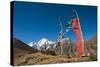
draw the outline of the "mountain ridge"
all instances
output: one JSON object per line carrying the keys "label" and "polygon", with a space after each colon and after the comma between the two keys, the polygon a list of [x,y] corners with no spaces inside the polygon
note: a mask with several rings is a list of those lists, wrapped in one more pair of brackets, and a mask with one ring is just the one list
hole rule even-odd
{"label": "mountain ridge", "polygon": [[47,38],[43,38],[41,39],[37,42],[33,42],[35,41],[29,43],[28,45],[34,48],[39,50],[46,49],[47,49],[54,45],[54,42],[53,41],[49,41]]}

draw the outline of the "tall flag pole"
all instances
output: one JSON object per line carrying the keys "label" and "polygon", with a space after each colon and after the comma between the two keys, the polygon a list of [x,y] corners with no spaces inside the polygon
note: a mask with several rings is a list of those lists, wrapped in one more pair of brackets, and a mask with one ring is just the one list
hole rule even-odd
{"label": "tall flag pole", "polygon": [[64,35],[63,29],[63,25],[61,21],[61,17],[60,16],[59,20],[61,28],[60,33],[59,37],[60,35],[60,40],[61,52],[61,56],[63,53],[63,46],[62,42]]}
{"label": "tall flag pole", "polygon": [[75,33],[76,37],[76,51],[78,56],[80,57],[84,55],[84,44],[82,30],[81,29],[79,17],[76,11],[74,10],[73,9],[73,13],[75,13],[75,15],[72,19],[72,27]]}
{"label": "tall flag pole", "polygon": [[79,18],[78,13],[74,10],[76,14],[78,20],[80,31],[82,39],[82,43],[83,49],[83,55],[82,56],[86,55],[85,54],[84,50],[85,52],[84,45],[85,47],[84,42],[83,35],[81,27]]}

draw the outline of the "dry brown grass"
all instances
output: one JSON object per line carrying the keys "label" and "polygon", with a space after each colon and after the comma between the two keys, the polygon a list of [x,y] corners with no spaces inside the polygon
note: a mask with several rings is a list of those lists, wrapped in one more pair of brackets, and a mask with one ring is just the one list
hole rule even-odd
{"label": "dry brown grass", "polygon": [[66,63],[75,62],[79,62],[90,61],[92,60],[88,57],[76,58],[78,57],[70,58],[66,57],[68,56],[55,56],[42,54],[41,52],[36,52],[38,53],[35,53],[24,55],[17,57],[14,58],[14,65],[29,65],[42,64],[49,64],[62,63]]}

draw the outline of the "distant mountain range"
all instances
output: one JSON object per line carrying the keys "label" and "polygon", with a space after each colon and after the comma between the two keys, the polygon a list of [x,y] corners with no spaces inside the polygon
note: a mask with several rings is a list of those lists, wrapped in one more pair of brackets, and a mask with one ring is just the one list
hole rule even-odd
{"label": "distant mountain range", "polygon": [[56,55],[55,54],[55,52],[51,50],[47,50],[53,46],[54,42],[48,40],[44,38],[40,40],[36,43],[31,44],[32,42],[30,44],[30,46],[19,40],[20,39],[13,38],[13,45],[12,43],[13,49],[12,47],[13,55],[14,59],[15,58],[19,56],[26,55],[31,53],[35,53],[40,52],[44,54]]}
{"label": "distant mountain range", "polygon": [[32,47],[33,48],[40,50],[45,50],[49,49],[49,48],[54,46],[55,42],[51,41],[47,40],[49,39],[43,38],[37,42],[33,42],[35,41],[29,43],[28,45]]}

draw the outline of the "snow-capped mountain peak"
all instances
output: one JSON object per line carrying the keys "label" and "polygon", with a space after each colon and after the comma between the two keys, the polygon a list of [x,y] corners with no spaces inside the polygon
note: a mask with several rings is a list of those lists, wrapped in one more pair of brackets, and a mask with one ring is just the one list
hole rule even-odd
{"label": "snow-capped mountain peak", "polygon": [[50,48],[52,46],[54,45],[51,45],[55,43],[52,41],[47,40],[49,39],[43,38],[37,42],[30,42],[29,45],[30,46],[39,50],[46,49]]}
{"label": "snow-capped mountain peak", "polygon": [[39,46],[43,46],[44,44],[48,44],[48,40],[45,38],[43,38],[38,42]]}

